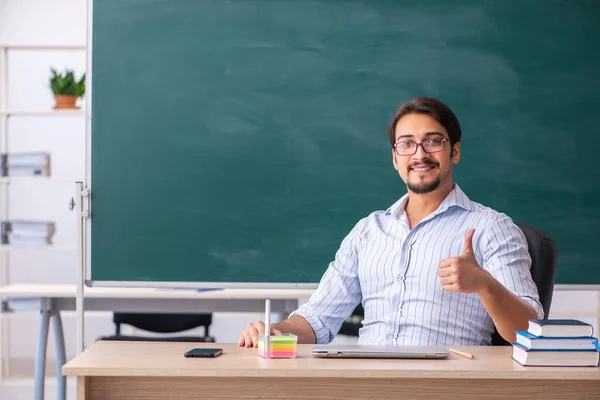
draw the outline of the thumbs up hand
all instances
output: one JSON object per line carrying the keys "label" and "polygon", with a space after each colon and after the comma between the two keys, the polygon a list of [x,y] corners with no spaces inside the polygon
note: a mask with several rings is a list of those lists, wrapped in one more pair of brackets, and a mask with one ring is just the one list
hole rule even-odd
{"label": "thumbs up hand", "polygon": [[440,261],[439,266],[438,275],[441,283],[446,291],[468,293],[479,293],[484,290],[491,277],[491,275],[480,266],[476,260],[472,245],[472,239],[476,229],[469,229],[465,235],[463,252],[457,257],[446,258]]}

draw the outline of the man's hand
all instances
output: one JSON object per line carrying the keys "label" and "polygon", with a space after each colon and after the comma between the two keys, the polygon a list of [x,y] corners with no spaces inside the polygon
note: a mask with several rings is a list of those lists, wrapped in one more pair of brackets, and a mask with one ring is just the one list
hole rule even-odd
{"label": "man's hand", "polygon": [[476,260],[472,245],[472,239],[476,229],[469,229],[465,236],[463,253],[457,257],[453,257],[441,260],[439,264],[438,276],[440,277],[440,281],[446,291],[468,293],[479,293],[483,291],[490,280],[491,275],[480,266]]}
{"label": "man's hand", "polygon": [[[238,341],[238,347],[248,347],[246,348],[254,347],[258,347],[258,334],[264,334],[265,330],[265,326],[264,322],[260,321],[256,321],[249,324],[241,334]],[[277,329],[271,328],[271,335],[280,335],[283,333]]]}

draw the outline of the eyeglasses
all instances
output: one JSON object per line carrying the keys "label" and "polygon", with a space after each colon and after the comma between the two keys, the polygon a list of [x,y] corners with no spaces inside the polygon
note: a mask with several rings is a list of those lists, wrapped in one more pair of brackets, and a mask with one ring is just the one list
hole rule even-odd
{"label": "eyeglasses", "polygon": [[418,147],[422,146],[424,151],[427,153],[433,153],[441,151],[445,149],[445,143],[450,139],[442,138],[432,138],[419,143],[412,141],[406,141],[398,142],[393,145],[397,154],[401,156],[405,156],[412,155],[416,154]]}

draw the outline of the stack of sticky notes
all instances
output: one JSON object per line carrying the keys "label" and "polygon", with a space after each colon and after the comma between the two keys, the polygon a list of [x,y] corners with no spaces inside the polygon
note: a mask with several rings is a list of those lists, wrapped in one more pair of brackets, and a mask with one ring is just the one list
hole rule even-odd
{"label": "stack of sticky notes", "polygon": [[289,333],[285,333],[280,335],[273,335],[266,337],[263,335],[259,335],[258,350],[258,355],[265,358],[296,358],[297,352],[297,336]]}
{"label": "stack of sticky notes", "polygon": [[598,339],[593,336],[593,327],[589,324],[578,320],[568,319],[552,319],[548,320],[535,320],[529,321],[528,331],[516,331],[516,338],[513,348],[513,359],[525,366],[597,366],[600,358]]}

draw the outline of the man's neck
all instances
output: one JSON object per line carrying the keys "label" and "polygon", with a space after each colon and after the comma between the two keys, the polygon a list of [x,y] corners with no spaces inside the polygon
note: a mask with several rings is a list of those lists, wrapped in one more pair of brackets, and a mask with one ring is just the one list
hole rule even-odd
{"label": "man's neck", "polygon": [[448,185],[442,186],[432,192],[425,194],[417,194],[408,190],[408,200],[405,207],[405,211],[409,221],[411,229],[423,219],[438,209],[440,205],[453,189],[453,184],[451,181]]}

